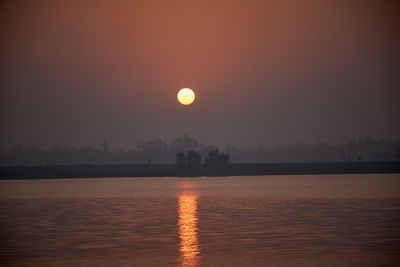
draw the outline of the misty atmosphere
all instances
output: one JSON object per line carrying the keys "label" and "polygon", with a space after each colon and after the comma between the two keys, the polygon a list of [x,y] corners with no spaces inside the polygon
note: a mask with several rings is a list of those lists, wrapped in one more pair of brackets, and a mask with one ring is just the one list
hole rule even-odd
{"label": "misty atmosphere", "polygon": [[[185,133],[206,144],[212,144],[222,148],[232,144],[238,147],[255,147],[259,144],[269,147],[296,147],[299,141],[311,146],[321,141],[331,144],[341,144],[359,137],[370,136],[375,139],[400,139],[398,98],[400,99],[398,67],[400,56],[398,46],[398,13],[394,1],[323,1],[307,0],[303,3],[295,1],[204,1],[198,2],[176,1],[109,1],[105,0],[59,1],[39,0],[29,6],[22,1],[9,1],[0,8],[2,23],[0,113],[0,145],[5,150],[11,149],[14,144],[49,149],[74,144],[78,150],[83,146],[92,145],[101,150],[100,142],[105,137],[114,148],[130,149],[140,142],[161,138],[167,142]],[[233,161],[302,160],[292,156],[255,156],[253,152],[244,152],[234,157]],[[196,92],[196,100],[189,106],[181,106],[175,97],[181,87],[190,87]],[[131,155],[126,161],[141,162],[141,157]],[[343,152],[336,156],[329,156],[326,160],[341,160]],[[169,161],[171,157],[160,155],[160,161]]]}
{"label": "misty atmosphere", "polygon": [[[211,145],[205,145],[186,135],[185,135],[174,139],[169,143],[161,139],[156,139],[139,143],[135,148],[127,150],[115,149],[110,149],[108,141],[104,140],[97,147],[89,146],[78,148],[73,147],[53,148],[49,150],[44,150],[28,147],[14,146],[10,151],[0,150],[0,166],[27,166],[85,164],[176,164],[176,155],[180,152],[197,151],[204,160],[210,152],[218,147]],[[239,148],[232,146],[220,149],[221,152],[229,154],[229,162],[236,163],[278,163],[301,162],[338,162],[373,161],[391,161],[400,159],[400,140],[378,140],[366,137],[350,141],[344,144],[333,145],[324,143],[320,143],[310,146],[301,145],[290,147],[266,147],[261,145],[255,148]]]}
{"label": "misty atmosphere", "polygon": [[176,0],[0,0],[0,266],[164,266],[179,267],[248,266],[330,266],[353,267],[400,266],[400,1],[382,0],[206,0],[198,1]]}

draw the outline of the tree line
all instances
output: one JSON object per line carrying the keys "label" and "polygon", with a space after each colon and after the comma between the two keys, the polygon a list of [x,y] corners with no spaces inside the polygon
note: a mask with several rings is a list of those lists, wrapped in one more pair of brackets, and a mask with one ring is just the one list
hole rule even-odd
{"label": "tree line", "polygon": [[[184,152],[178,152],[176,155],[176,163],[179,169],[199,169],[202,165],[202,155],[198,152],[193,150],[189,150],[186,155]],[[227,165],[229,161],[229,154],[225,153],[220,153],[218,149],[214,149],[208,152],[208,156],[204,158],[204,166],[211,168],[218,168],[223,167]]]}
{"label": "tree line", "polygon": [[181,152],[185,155],[185,164],[198,164],[200,155],[200,164],[206,166],[221,165],[221,162],[250,163],[304,162],[332,162],[379,161],[400,160],[400,140],[395,140],[373,139],[369,137],[356,139],[343,144],[334,145],[323,143],[307,146],[300,145],[291,147],[271,147],[259,146],[255,148],[239,148],[232,145],[220,150],[215,146],[202,144],[193,138],[185,135],[174,139],[168,144],[160,138],[140,143],[134,148],[128,150],[116,149],[112,150],[106,140],[102,141],[99,147],[88,146],[79,148],[68,146],[61,148],[54,148],[47,150],[28,147],[14,146],[9,152],[0,148],[0,166],[30,166],[53,165],[98,164],[177,164],[177,154]]}

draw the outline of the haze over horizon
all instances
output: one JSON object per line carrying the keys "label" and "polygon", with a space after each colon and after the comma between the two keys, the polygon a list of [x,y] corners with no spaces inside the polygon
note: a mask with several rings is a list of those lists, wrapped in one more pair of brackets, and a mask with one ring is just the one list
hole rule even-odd
{"label": "haze over horizon", "polygon": [[[0,5],[1,35],[0,146],[7,149],[15,145],[43,147],[99,145],[104,138],[115,148],[129,149],[140,142],[160,138],[168,142],[186,133],[201,143],[224,147],[231,144],[241,147],[311,144],[322,142],[338,144],[360,137],[400,139],[399,106],[400,93],[399,54],[400,6],[390,1],[323,1],[311,0],[299,2],[283,1],[118,1],[58,1],[40,0],[35,2],[15,1],[3,1]],[[196,93],[196,101],[191,106],[181,106],[176,99],[176,93],[182,87],[191,87]]]}

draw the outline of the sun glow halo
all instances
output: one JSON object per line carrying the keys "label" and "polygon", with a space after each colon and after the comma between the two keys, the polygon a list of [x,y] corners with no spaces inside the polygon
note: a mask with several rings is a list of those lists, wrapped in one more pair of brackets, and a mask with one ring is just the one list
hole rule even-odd
{"label": "sun glow halo", "polygon": [[177,95],[177,98],[180,103],[184,105],[189,105],[193,103],[195,99],[195,94],[193,90],[189,88],[183,88],[180,90],[179,91]]}

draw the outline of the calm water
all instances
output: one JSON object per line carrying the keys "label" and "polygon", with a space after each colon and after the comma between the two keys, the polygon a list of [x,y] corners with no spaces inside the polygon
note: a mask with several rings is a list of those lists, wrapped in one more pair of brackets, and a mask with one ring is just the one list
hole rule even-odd
{"label": "calm water", "polygon": [[95,266],[99,265],[114,266],[128,265],[209,266],[233,265],[244,266],[378,266],[383,265],[400,266],[400,174],[374,174],[370,175],[323,175],[186,178],[115,178],[0,181],[0,265]]}

